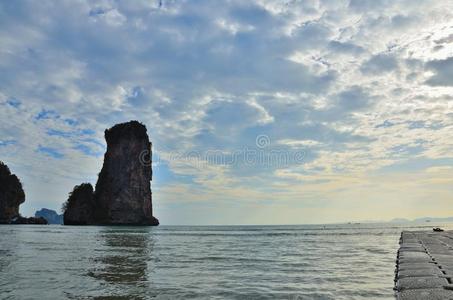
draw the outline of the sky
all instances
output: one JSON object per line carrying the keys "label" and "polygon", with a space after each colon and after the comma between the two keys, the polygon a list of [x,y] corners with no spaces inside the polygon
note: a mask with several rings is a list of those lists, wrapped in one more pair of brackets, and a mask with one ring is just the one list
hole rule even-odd
{"label": "sky", "polygon": [[104,130],[118,123],[136,119],[146,125],[153,144],[153,178],[152,185],[154,213],[162,224],[308,224],[404,218],[453,216],[453,1],[404,0],[204,1],[20,1],[0,1],[0,157],[22,181],[27,199],[20,209],[27,217],[43,207],[59,210],[73,187],[83,182],[95,183],[102,165],[105,149]]}

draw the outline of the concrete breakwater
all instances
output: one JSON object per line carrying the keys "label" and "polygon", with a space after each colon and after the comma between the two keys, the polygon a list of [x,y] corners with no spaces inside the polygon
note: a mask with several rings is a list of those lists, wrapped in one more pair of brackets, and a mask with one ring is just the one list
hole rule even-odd
{"label": "concrete breakwater", "polygon": [[440,232],[424,231],[403,231],[400,240],[400,247],[398,251],[397,256],[395,275],[395,283],[396,297],[401,300],[434,299],[432,300],[440,299],[444,300],[453,299],[453,231]]}

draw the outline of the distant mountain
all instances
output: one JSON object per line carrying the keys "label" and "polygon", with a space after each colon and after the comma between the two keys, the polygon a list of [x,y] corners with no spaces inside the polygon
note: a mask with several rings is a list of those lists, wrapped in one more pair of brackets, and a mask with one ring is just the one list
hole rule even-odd
{"label": "distant mountain", "polygon": [[48,222],[48,224],[63,224],[63,215],[61,215],[57,214],[57,212],[53,210],[45,208],[42,208],[42,209],[35,212],[35,217],[41,217],[45,218]]}
{"label": "distant mountain", "polygon": [[392,223],[403,223],[410,222],[412,221],[404,218],[395,218],[389,221]]}
{"label": "distant mountain", "polygon": [[389,222],[394,223],[410,223],[408,222],[416,223],[443,222],[453,222],[453,217],[420,217],[422,218],[418,218],[411,220],[403,218],[396,218],[389,221]]}
{"label": "distant mountain", "polygon": [[414,219],[414,222],[451,222],[453,221],[453,217],[422,217],[424,218],[420,218]]}

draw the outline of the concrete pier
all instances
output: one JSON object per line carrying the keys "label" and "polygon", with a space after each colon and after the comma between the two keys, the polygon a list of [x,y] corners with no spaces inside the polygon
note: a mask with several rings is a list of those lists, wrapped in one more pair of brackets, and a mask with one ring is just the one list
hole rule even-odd
{"label": "concrete pier", "polygon": [[397,256],[395,276],[395,287],[397,299],[402,300],[419,300],[417,299],[444,300],[453,299],[453,231],[438,232],[428,231],[403,231],[401,235],[400,246]]}

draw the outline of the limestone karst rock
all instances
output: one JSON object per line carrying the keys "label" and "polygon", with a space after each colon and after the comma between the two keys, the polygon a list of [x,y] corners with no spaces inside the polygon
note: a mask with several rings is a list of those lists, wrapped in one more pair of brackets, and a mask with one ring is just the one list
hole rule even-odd
{"label": "limestone karst rock", "polygon": [[151,144],[148,137],[146,127],[137,121],[132,121],[127,123],[119,124],[105,131],[105,136],[107,144],[107,151],[104,157],[104,163],[96,185],[95,196],[97,203],[101,208],[100,223],[120,224],[155,225],[157,220],[152,216],[151,181],[152,177],[151,160]]}
{"label": "limestone karst rock", "polygon": [[[145,126],[137,121],[131,121],[126,123],[118,124],[105,131],[105,137],[107,144],[107,150],[104,156],[104,163],[98,179],[94,193],[90,194],[88,190],[79,196],[78,191],[74,190],[68,201],[64,216],[64,224],[131,225],[159,225],[158,221],[152,214],[151,182],[152,177],[151,158],[151,144]],[[71,198],[75,192],[77,197]]]}
{"label": "limestone karst rock", "polygon": [[88,225],[94,223],[94,212],[96,208],[94,201],[93,188],[90,183],[82,183],[81,185],[75,186],[73,190],[69,195],[69,197],[63,208],[64,212],[64,217],[63,215],[65,225]]}
{"label": "limestone karst rock", "polygon": [[7,165],[0,161],[0,224],[9,224],[13,217],[19,216],[19,205],[25,201],[25,194],[20,181],[17,176],[11,173]]}

